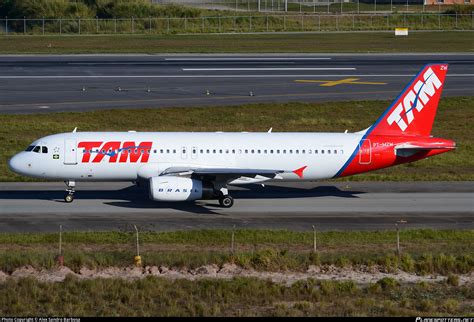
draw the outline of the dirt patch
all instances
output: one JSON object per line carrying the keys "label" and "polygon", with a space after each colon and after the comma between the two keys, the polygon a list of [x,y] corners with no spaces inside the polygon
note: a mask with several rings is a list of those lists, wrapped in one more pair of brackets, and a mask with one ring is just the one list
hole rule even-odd
{"label": "dirt patch", "polygon": [[[135,267],[110,267],[99,269],[91,269],[83,266],[77,273],[66,267],[61,267],[53,269],[37,269],[31,266],[23,266],[8,274],[0,271],[0,283],[8,280],[29,277],[44,282],[61,282],[69,275],[82,279],[107,278],[116,278],[128,280],[134,280],[144,278],[148,276],[157,276],[165,278],[195,280],[206,278],[217,279],[231,279],[235,277],[248,277],[269,280],[291,286],[295,282],[310,279],[342,281],[343,280],[351,280],[359,284],[374,283],[383,278],[387,277],[392,278],[402,283],[431,282],[444,282],[448,277],[439,275],[419,275],[399,270],[395,272],[385,272],[382,267],[361,265],[352,267],[340,268],[333,265],[309,266],[306,272],[263,272],[250,269],[245,269],[234,264],[228,263],[220,267],[214,264],[200,267],[196,269],[189,269],[183,268],[179,269],[162,266],[147,266],[143,268]],[[459,275],[461,285],[474,283],[474,271],[469,274]]]}

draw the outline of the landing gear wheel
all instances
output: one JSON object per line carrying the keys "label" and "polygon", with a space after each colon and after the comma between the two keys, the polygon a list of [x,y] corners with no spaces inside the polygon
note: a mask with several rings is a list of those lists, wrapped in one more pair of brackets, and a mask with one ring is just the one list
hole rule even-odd
{"label": "landing gear wheel", "polygon": [[66,194],[64,198],[64,201],[67,203],[71,203],[74,199],[74,198],[73,194]]}
{"label": "landing gear wheel", "polygon": [[229,195],[225,195],[221,197],[220,196],[219,201],[220,205],[225,208],[229,208],[233,206],[234,201],[232,197]]}

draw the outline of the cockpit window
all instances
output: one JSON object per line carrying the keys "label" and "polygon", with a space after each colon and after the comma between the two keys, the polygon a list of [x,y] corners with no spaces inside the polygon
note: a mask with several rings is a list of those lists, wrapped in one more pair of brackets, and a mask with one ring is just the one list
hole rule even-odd
{"label": "cockpit window", "polygon": [[42,146],[42,153],[48,153],[48,148],[46,146]]}
{"label": "cockpit window", "polygon": [[41,146],[40,148],[40,146],[36,146],[35,148],[34,146],[33,152],[39,153],[40,151]]}
{"label": "cockpit window", "polygon": [[29,152],[33,150],[35,146],[33,145],[29,146],[24,150],[27,152]]}

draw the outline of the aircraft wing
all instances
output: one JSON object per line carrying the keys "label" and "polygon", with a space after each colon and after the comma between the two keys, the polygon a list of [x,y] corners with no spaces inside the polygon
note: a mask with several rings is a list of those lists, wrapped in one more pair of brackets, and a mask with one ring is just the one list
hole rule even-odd
{"label": "aircraft wing", "polygon": [[198,179],[206,179],[214,181],[216,180],[223,181],[230,181],[242,177],[250,177],[254,178],[258,176],[270,179],[278,178],[278,174],[285,172],[284,170],[270,170],[254,169],[232,168],[197,168],[175,167],[170,167],[164,171],[159,175],[164,176],[187,176]]}

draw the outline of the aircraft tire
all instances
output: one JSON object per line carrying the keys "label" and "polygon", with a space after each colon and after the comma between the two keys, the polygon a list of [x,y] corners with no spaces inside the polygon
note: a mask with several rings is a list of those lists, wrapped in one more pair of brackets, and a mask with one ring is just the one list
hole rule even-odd
{"label": "aircraft tire", "polygon": [[221,206],[222,207],[226,208],[230,208],[232,207],[234,202],[233,198],[229,195],[225,195],[220,198],[219,197],[219,202]]}
{"label": "aircraft tire", "polygon": [[67,203],[72,203],[74,199],[74,196],[71,194],[66,194],[64,198],[64,201]]}

